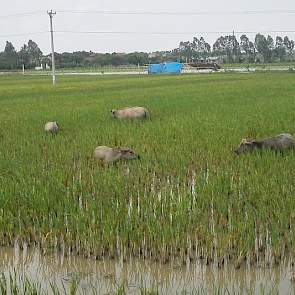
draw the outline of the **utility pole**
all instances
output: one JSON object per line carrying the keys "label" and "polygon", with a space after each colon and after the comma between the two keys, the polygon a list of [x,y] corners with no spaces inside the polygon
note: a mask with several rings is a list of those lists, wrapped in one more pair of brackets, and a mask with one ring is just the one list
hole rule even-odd
{"label": "utility pole", "polygon": [[52,11],[47,11],[48,14],[50,19],[50,25],[51,41],[52,57],[52,81],[54,87],[56,83],[55,70],[55,64],[54,47],[53,30],[53,26],[52,22],[53,16],[57,13]]}
{"label": "utility pole", "polygon": [[235,63],[235,52],[234,48],[235,44],[234,40],[235,38],[235,32],[233,29],[233,36],[232,34],[233,38],[232,41],[233,55],[233,60]]}

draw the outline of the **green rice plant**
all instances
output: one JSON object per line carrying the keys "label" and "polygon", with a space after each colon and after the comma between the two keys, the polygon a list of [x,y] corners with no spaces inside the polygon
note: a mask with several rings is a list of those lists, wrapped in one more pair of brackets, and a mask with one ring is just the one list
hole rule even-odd
{"label": "green rice plant", "polygon": [[[49,77],[27,76],[2,76],[0,82],[0,205],[0,240],[2,246],[13,245],[15,241],[32,246],[38,245],[44,253],[57,250],[67,255],[76,254],[95,259],[106,257],[113,258],[123,255],[125,260],[131,256],[154,259],[165,263],[174,257],[181,258],[183,263],[203,258],[208,262],[223,264],[225,257],[239,265],[249,258],[254,264],[261,257],[268,257],[269,261],[279,260],[287,253],[293,254],[294,236],[294,152],[290,151],[282,155],[269,152],[247,154],[236,157],[233,152],[242,138],[260,138],[284,132],[295,134],[293,107],[295,107],[293,74],[287,73],[264,73],[260,74],[231,74],[129,77],[60,77],[56,88],[51,87]],[[93,150],[97,145],[129,146],[141,155],[141,161],[121,162],[105,165],[93,160]],[[139,104],[149,109],[151,116],[145,121],[117,121],[110,116],[110,109]],[[43,133],[44,122],[57,119],[63,129],[56,137]]]}

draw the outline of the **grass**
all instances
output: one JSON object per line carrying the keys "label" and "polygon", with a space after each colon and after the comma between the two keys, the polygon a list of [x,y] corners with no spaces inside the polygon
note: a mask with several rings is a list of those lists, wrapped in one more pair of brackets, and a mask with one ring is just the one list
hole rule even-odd
{"label": "grass", "polygon": [[247,67],[251,68],[255,68],[258,70],[274,70],[284,68],[286,69],[295,67],[295,61],[291,62],[282,62],[264,63],[246,63],[248,62],[241,63],[225,64],[221,64],[221,67],[226,69],[227,68],[243,68]]}
{"label": "grass", "polygon": [[[221,74],[202,76],[112,77],[60,77],[56,89],[50,86],[50,77],[2,76],[0,82],[0,205],[0,240],[2,245],[12,245],[17,237],[20,244],[39,245],[44,252],[58,249],[66,254],[72,253],[99,259],[103,256],[112,258],[122,254],[126,259],[129,255],[166,261],[174,257],[197,259],[204,259],[209,263],[214,261],[222,265],[225,258],[234,261],[238,267],[248,256],[253,264],[261,257],[267,257],[269,263],[277,262],[287,253],[293,255],[295,235],[293,230],[295,214],[294,152],[282,156],[269,152],[235,157],[233,150],[243,137],[262,137],[284,132],[295,134],[295,75],[290,73],[266,73],[262,74]],[[104,166],[94,160],[92,154],[96,145],[129,146],[141,155],[141,160]],[[149,109],[152,117],[145,122],[116,121],[111,118],[109,110],[129,105],[142,105]],[[62,132],[56,136],[49,136],[43,133],[44,123],[50,120],[57,120],[62,127]]]}

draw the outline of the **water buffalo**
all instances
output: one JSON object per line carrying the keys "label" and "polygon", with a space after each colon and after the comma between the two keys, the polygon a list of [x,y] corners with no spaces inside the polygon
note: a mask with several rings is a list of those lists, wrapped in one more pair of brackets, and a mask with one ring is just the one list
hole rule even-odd
{"label": "water buffalo", "polygon": [[54,121],[52,122],[48,122],[46,123],[44,128],[45,132],[46,132],[54,134],[58,133],[60,128],[58,122]]}
{"label": "water buffalo", "polygon": [[95,148],[94,155],[95,158],[107,162],[111,162],[119,160],[125,160],[138,159],[140,158],[132,149],[120,147],[112,148],[105,146],[99,146]]}
{"label": "water buffalo", "polygon": [[112,115],[114,118],[123,119],[134,119],[143,118],[147,118],[149,115],[148,111],[143,107],[127,107],[125,108],[116,110],[114,109],[111,111]]}
{"label": "water buffalo", "polygon": [[281,134],[267,138],[260,140],[251,140],[243,139],[240,144],[238,148],[235,151],[236,154],[239,155],[242,153],[255,150],[269,149],[279,151],[281,151],[295,148],[295,143],[294,139],[291,134],[285,133]]}

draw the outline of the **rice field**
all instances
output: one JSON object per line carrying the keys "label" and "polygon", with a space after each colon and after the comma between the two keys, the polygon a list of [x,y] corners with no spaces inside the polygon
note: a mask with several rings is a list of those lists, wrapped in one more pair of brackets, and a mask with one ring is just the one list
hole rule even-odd
{"label": "rice field", "polygon": [[[1,76],[0,83],[0,242],[2,246],[14,245],[16,240],[19,245],[38,246],[44,253],[58,251],[66,255],[77,255],[94,259],[124,257],[136,257],[163,262],[176,258],[182,261],[202,261],[222,266],[225,261],[231,261],[238,268],[247,261],[253,266],[262,260],[267,264],[278,264],[283,258],[294,257],[295,193],[295,155],[292,151],[282,155],[271,152],[247,154],[237,157],[233,152],[242,138],[258,138],[285,132],[295,135],[295,75],[291,73],[266,73],[262,74],[229,74],[129,77],[60,77],[56,88],[52,88],[50,77]],[[105,165],[93,159],[94,148],[99,145],[131,147],[141,156],[141,160]],[[110,109],[131,105],[145,106],[152,114],[147,121],[118,121],[111,118]],[[63,129],[56,137],[44,134],[43,127],[46,121],[57,120]]]}

